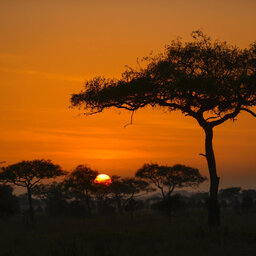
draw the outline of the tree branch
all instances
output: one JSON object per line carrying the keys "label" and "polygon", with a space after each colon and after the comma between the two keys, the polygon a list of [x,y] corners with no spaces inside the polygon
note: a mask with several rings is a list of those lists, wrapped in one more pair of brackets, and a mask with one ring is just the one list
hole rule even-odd
{"label": "tree branch", "polygon": [[256,113],[255,113],[252,111],[248,109],[244,108],[241,108],[239,109],[245,111],[249,113],[253,116],[256,117]]}
{"label": "tree branch", "polygon": [[211,119],[215,119],[220,117],[218,116],[214,116],[216,117],[209,117],[205,119],[207,121]]}
{"label": "tree branch", "polygon": [[232,118],[234,119],[239,113],[241,109],[241,107],[240,109],[241,104],[239,104],[234,111],[234,112],[227,114],[218,120],[210,122],[208,123],[213,127],[223,123],[224,122],[229,119],[233,119]]}
{"label": "tree branch", "polygon": [[39,179],[35,181],[35,182],[30,184],[31,186],[32,187],[37,184],[37,183],[41,181],[41,178],[39,178]]}

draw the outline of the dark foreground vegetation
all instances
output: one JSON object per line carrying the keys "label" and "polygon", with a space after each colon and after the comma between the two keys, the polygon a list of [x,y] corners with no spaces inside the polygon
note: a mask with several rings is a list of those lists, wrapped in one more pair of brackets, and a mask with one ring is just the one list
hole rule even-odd
{"label": "dark foreground vegetation", "polygon": [[256,212],[244,213],[238,213],[227,209],[223,211],[223,223],[222,228],[211,230],[207,227],[206,210],[200,209],[191,209],[176,214],[170,218],[155,211],[143,210],[138,211],[132,220],[124,214],[121,218],[119,215],[95,216],[84,218],[37,216],[35,226],[32,228],[27,227],[23,216],[19,215],[6,220],[1,220],[1,240],[0,255],[19,256],[38,255],[65,256],[88,255],[107,256],[162,255],[178,255],[182,256],[191,255],[215,256],[216,255],[254,255],[256,250]]}
{"label": "dark foreground vegetation", "polygon": [[[25,161],[1,168],[0,177],[2,184],[0,184],[0,255],[9,256],[52,255],[56,256],[95,255],[99,256],[110,255],[183,255],[254,255],[256,248],[256,190],[250,189],[245,190],[239,187],[232,187],[220,190],[218,203],[223,213],[222,227],[209,228],[207,224],[207,210],[209,206],[209,193],[205,192],[194,193],[180,190],[186,187],[196,187],[207,179],[199,173],[198,169],[183,165],[163,166],[156,164],[145,164],[136,172],[134,177],[128,177],[124,178],[114,175],[111,183],[95,183],[95,178],[99,173],[84,165],[80,165],[70,172],[63,171],[58,165],[54,165],[51,160],[43,160]],[[15,195],[13,186],[24,187],[25,194]]]}
{"label": "dark foreground vegetation", "polygon": [[9,256],[28,256],[33,255],[58,256],[94,255],[99,256],[152,255],[179,255],[183,256],[190,255],[254,255],[256,248],[256,190],[244,190],[238,187],[227,188],[220,191],[219,196],[223,218],[221,227],[212,229],[207,226],[207,209],[208,193],[190,193],[183,191],[164,198],[160,192],[155,191],[139,196],[127,201],[125,197],[120,199],[123,207],[121,212],[119,208],[115,197],[110,193],[106,196],[90,196],[90,209],[85,201],[74,198],[65,198],[65,194],[59,187],[61,183],[55,182],[40,188],[47,189],[47,193],[41,198],[34,196],[32,200],[34,207],[34,217],[31,221],[29,206],[26,194],[15,196],[12,187],[5,185],[0,185],[0,211],[1,215],[0,222],[0,255]]}

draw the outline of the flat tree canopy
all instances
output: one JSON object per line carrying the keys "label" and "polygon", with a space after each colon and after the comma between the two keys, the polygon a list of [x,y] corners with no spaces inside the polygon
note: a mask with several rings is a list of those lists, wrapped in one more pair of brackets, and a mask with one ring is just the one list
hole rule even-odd
{"label": "flat tree canopy", "polygon": [[0,168],[3,170],[0,173],[0,180],[19,186],[28,187],[26,186],[32,187],[43,179],[50,178],[54,178],[61,175],[63,175],[66,173],[59,167],[61,166],[53,164],[50,160],[46,160],[42,159],[41,160],[25,161],[21,161],[21,162],[4,167]]}
{"label": "flat tree canopy", "polygon": [[196,31],[191,34],[195,40],[191,42],[183,43],[179,40],[175,41],[168,45],[164,53],[157,56],[144,58],[147,63],[146,67],[137,69],[129,68],[123,73],[121,79],[107,79],[103,77],[97,77],[91,80],[86,81],[84,90],[79,93],[72,95],[71,102],[72,106],[84,107],[88,114],[96,113],[112,107],[122,108],[133,111],[145,106],[149,105],[153,107],[165,107],[170,111],[179,110],[188,115],[196,118],[201,126],[208,125],[212,127],[222,123],[228,119],[234,119],[241,110],[246,111],[256,116],[252,111],[251,108],[256,105],[256,43],[252,44],[250,48],[246,49],[240,49],[234,46],[230,46],[225,42],[213,41],[200,31]]}
{"label": "flat tree canopy", "polygon": [[202,176],[197,168],[193,168],[185,165],[177,164],[173,166],[160,165],[156,164],[144,164],[136,173],[136,177],[148,181],[159,189],[160,189],[163,199],[169,198],[171,194],[175,188],[190,187],[196,187],[207,179],[206,177]]}

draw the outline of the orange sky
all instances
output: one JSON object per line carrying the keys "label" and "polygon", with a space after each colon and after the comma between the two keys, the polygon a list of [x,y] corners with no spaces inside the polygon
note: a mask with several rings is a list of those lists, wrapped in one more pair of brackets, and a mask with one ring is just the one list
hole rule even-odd
{"label": "orange sky", "polygon": [[[200,28],[213,37],[244,47],[256,40],[256,1],[252,0],[200,1],[190,0],[169,1],[165,0],[129,0],[125,1],[101,0],[52,1],[48,0],[0,0],[0,117],[1,121],[0,152],[0,161],[6,160],[8,165],[24,159],[48,158],[68,169],[73,168],[77,165],[86,163],[102,172],[110,174],[131,175],[145,162],[155,162],[172,165],[178,163],[187,164],[199,168],[203,174],[208,175],[205,159],[198,154],[204,152],[203,132],[193,120],[176,113],[168,114],[148,109],[137,112],[134,117],[134,125],[123,128],[130,120],[129,113],[113,110],[99,115],[88,117],[80,116],[78,110],[68,109],[70,94],[77,92],[82,88],[84,80],[97,75],[104,75],[108,77],[119,76],[125,65],[136,66],[136,58],[146,56],[152,51],[158,53],[164,49],[164,45],[179,36],[187,40],[191,31]],[[239,186],[256,188],[256,119],[243,113],[235,123],[229,122],[215,129],[214,142],[219,173],[221,177],[221,186]],[[206,183],[202,188],[207,188]]]}

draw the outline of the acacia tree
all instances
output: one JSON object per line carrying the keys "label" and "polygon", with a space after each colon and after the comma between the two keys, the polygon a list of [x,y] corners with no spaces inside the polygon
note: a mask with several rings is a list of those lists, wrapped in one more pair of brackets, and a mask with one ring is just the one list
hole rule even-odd
{"label": "acacia tree", "polygon": [[142,168],[139,169],[136,173],[136,177],[140,178],[149,182],[158,188],[161,192],[163,199],[168,199],[171,195],[175,188],[190,187],[197,187],[198,185],[206,180],[206,178],[200,174],[198,169],[183,165],[178,164],[173,166],[167,166],[155,164],[144,164]]}
{"label": "acacia tree", "polygon": [[27,194],[29,206],[29,212],[31,220],[35,219],[34,218],[34,208],[33,210],[32,196],[34,186],[44,179],[53,178],[60,176],[66,173],[61,169],[59,165],[55,165],[49,160],[40,159],[42,160],[25,161],[21,161],[21,162],[4,167],[1,168],[0,176],[0,180],[6,183],[11,184],[18,186],[25,187],[27,191]]}
{"label": "acacia tree", "polygon": [[66,187],[71,195],[73,196],[78,200],[84,201],[86,205],[89,215],[91,211],[91,199],[94,189],[95,191],[94,180],[98,174],[98,172],[94,170],[93,170],[85,165],[79,165],[69,174],[65,180]]}
{"label": "acacia tree", "polygon": [[220,215],[218,203],[218,196],[219,178],[217,174],[215,158],[212,141],[213,137],[213,128],[229,120],[235,120],[241,111],[245,111],[256,117],[252,109],[256,104],[256,42],[247,49],[241,49],[229,45],[225,42],[214,41],[199,30],[192,32],[193,41],[184,43],[178,39],[167,46],[164,53],[154,57],[145,58],[145,64],[137,69],[129,68],[123,73],[121,79],[107,79],[99,77],[86,81],[84,90],[79,93],[72,95],[71,102],[72,107],[84,107],[88,114],[94,114],[110,108],[126,109],[133,112],[147,106],[164,108],[169,111],[180,111],[186,116],[194,118],[203,129],[205,134],[205,156],[207,160],[210,179],[210,192],[208,212],[209,226],[220,226]]}

